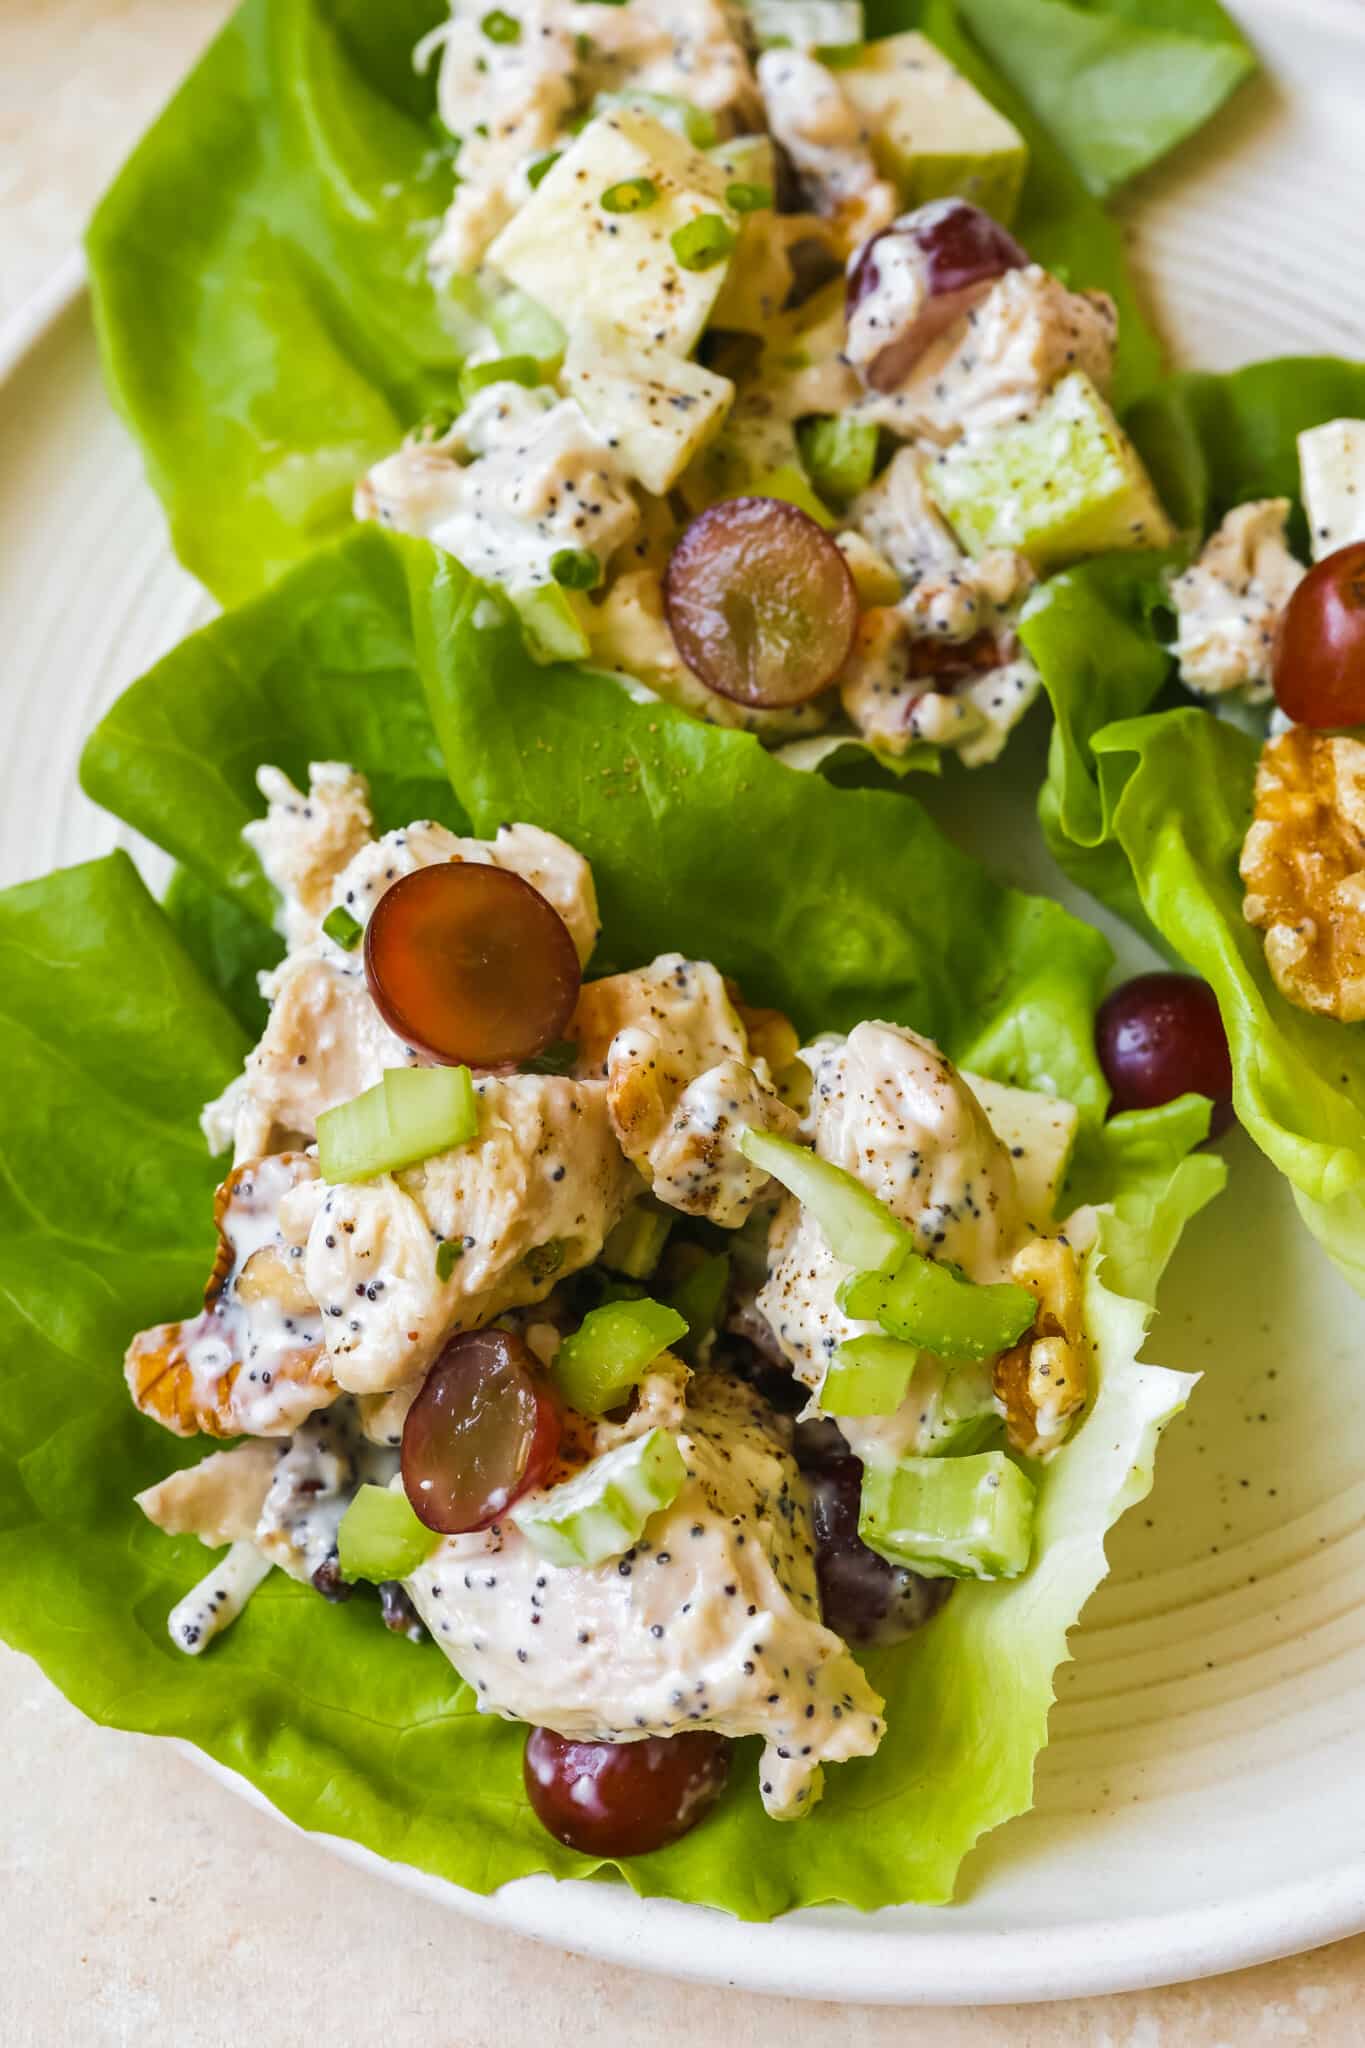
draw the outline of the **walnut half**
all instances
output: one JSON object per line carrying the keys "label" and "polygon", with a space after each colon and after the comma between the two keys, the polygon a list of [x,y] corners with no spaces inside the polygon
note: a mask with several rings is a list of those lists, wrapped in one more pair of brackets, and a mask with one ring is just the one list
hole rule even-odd
{"label": "walnut half", "polygon": [[1348,1021],[1365,1019],[1365,742],[1296,726],[1265,744],[1256,777],[1253,821],[1243,845],[1239,872],[1246,887],[1243,909],[1247,922],[1263,931],[1267,963],[1280,991],[1298,1007]]}
{"label": "walnut half", "polygon": [[1087,1399],[1088,1381],[1079,1268],[1074,1248],[1062,1237],[1041,1237],[1024,1244],[1011,1263],[1011,1279],[1034,1294],[1040,1306],[1035,1323],[1023,1339],[998,1359],[994,1369],[994,1392],[1005,1417],[1007,1437],[1011,1447],[1027,1457],[1045,1459],[1061,1446],[1075,1417]]}

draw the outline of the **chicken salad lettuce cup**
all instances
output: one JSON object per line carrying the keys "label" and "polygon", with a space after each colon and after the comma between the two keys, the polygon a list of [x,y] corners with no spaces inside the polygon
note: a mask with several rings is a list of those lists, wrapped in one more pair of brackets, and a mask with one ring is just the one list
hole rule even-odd
{"label": "chicken salad lettuce cup", "polygon": [[[1165,546],[1174,532],[1114,411],[1151,384],[1160,360],[1125,275],[1118,232],[1095,198],[1199,122],[1249,68],[1250,53],[1217,7],[1199,7],[1180,32],[1018,0],[1006,16],[969,11],[1019,91],[995,77],[947,5],[865,17],[857,0],[522,1],[510,8],[399,9],[381,26],[295,0],[244,8],[138,151],[94,222],[90,246],[100,328],[112,389],[143,441],[183,556],[220,596],[247,596],[351,515],[430,538],[515,601],[534,658],[589,660],[710,721],[752,729],[800,768],[870,754],[893,773],[994,760],[1040,688],[1017,624],[1029,591],[1059,565],[1107,550]],[[1078,67],[1095,94],[1139,89],[1153,100],[1115,154],[1057,85]],[[1075,167],[1030,112],[1030,93],[1058,119]],[[183,205],[187,164],[205,204]]]}
{"label": "chicken salad lettuce cup", "polygon": [[[1066,1633],[1103,1570],[1104,1530],[1149,1485],[1156,1434],[1187,1396],[1188,1377],[1139,1360],[1157,1279],[1183,1224],[1222,1184],[1199,1096],[1106,1122],[1092,1026],[1108,948],[1057,906],[996,885],[899,797],[791,776],[749,737],[625,699],[613,681],[528,664],[514,611],[429,545],[362,535],[193,638],[126,695],[90,741],[85,780],[192,868],[174,909],[210,980],[122,855],[10,891],[0,906],[15,1107],[6,1193],[5,1543],[4,1629],[96,1717],[187,1738],[250,1778],[288,1815],[483,1890],[534,1869],[570,1876],[612,1864],[635,1886],[761,1918],[815,1900],[944,1900],[977,1836],[1026,1805]],[[269,1007],[246,1030],[216,990],[274,924]]]}

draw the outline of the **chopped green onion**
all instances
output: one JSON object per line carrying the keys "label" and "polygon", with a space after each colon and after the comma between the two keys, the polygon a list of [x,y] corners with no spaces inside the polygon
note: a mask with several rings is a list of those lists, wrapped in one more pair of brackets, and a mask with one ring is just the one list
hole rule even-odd
{"label": "chopped green onion", "polygon": [[323,920],[321,928],[323,933],[344,950],[353,951],[364,935],[364,925],[342,906],[338,905],[331,910]]}
{"label": "chopped green onion", "polygon": [[743,214],[771,208],[774,204],[774,190],[769,184],[736,181],[727,186],[725,194],[726,204],[736,213]]}
{"label": "chopped green onion", "polygon": [[864,1473],[858,1534],[867,1545],[892,1562],[929,1577],[995,1579],[1017,1577],[1027,1568],[1032,1546],[1035,1489],[1029,1477],[1000,1450],[963,1457],[905,1458],[890,1466],[869,1464]]}
{"label": "chopped green onion", "polygon": [[585,1317],[579,1329],[560,1344],[551,1373],[566,1401],[583,1415],[600,1416],[623,1402],[659,1354],[686,1334],[687,1322],[675,1309],[648,1297],[632,1300],[617,1300],[599,1307]]}
{"label": "chopped green onion", "polygon": [[615,214],[627,214],[644,210],[654,205],[660,197],[658,186],[649,177],[642,176],[620,181],[606,188],[599,199],[604,211]]}
{"label": "chopped green onion", "polygon": [[541,365],[537,359],[527,354],[510,354],[485,361],[466,365],[459,376],[462,401],[467,406],[479,391],[501,382],[511,382],[531,389],[542,382]]}
{"label": "chopped green onion", "polygon": [[[678,1347],[688,1362],[695,1362],[718,1326],[729,1286],[730,1260],[726,1253],[697,1254],[674,1281],[669,1297],[671,1305],[686,1322],[687,1334]],[[682,1246],[679,1251],[697,1253],[696,1246]]]}
{"label": "chopped green onion", "polygon": [[855,1272],[838,1289],[838,1304],[850,1317],[877,1321],[893,1336],[949,1359],[982,1359],[993,1357],[1013,1345],[1035,1321],[1038,1303],[1029,1290],[1007,1282],[986,1285],[974,1283],[955,1266],[911,1250],[889,1271]]}
{"label": "chopped green onion", "polygon": [[819,1405],[829,1415],[854,1417],[893,1415],[906,1397],[919,1355],[916,1347],[884,1335],[868,1334],[841,1343],[826,1370],[818,1395]]}
{"label": "chopped green onion", "polygon": [[671,1220],[666,1214],[636,1202],[608,1233],[600,1255],[601,1263],[612,1272],[636,1280],[643,1280],[653,1273],[658,1264],[671,1229]]}
{"label": "chopped green onion", "polygon": [[350,1583],[361,1578],[379,1584],[405,1579],[420,1566],[441,1539],[419,1520],[404,1493],[372,1484],[363,1484],[348,1506],[338,1528],[338,1565],[342,1579]]}
{"label": "chopped green onion", "polygon": [[556,551],[549,561],[553,580],[562,587],[575,590],[591,590],[599,583],[602,573],[600,560],[596,553],[588,549],[567,548]]}
{"label": "chopped green onion", "polygon": [[443,1284],[449,1281],[457,1264],[463,1256],[464,1248],[462,1241],[455,1239],[445,1239],[440,1242],[436,1250],[435,1267],[438,1280]]}
{"label": "chopped green onion", "polygon": [[548,152],[537,159],[528,167],[526,174],[528,184],[532,190],[536,189],[564,152],[556,150]]}
{"label": "chopped green onion", "polygon": [[704,214],[696,217],[675,230],[670,237],[670,243],[678,262],[683,269],[693,272],[703,271],[728,257],[735,245],[737,237],[734,229],[718,214]]}
{"label": "chopped green onion", "polygon": [[805,466],[818,491],[835,500],[848,499],[871,483],[876,464],[880,431],[875,424],[846,417],[825,416],[810,421],[798,430],[798,438]]}
{"label": "chopped green onion", "polygon": [[518,18],[501,9],[492,9],[483,16],[480,24],[483,34],[493,42],[506,45],[518,43],[521,38],[522,26]]}
{"label": "chopped green onion", "polygon": [[317,1127],[319,1166],[323,1179],[333,1184],[362,1181],[399,1169],[468,1142],[478,1133],[478,1106],[469,1069],[461,1065],[388,1069],[380,1083],[358,1097],[319,1115]]}

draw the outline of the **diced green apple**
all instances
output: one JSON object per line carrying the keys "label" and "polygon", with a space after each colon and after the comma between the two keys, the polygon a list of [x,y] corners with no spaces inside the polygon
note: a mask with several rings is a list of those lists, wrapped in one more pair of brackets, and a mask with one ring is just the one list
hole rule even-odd
{"label": "diced green apple", "polygon": [[686,1465],[676,1437],[659,1427],[593,1458],[581,1471],[544,1494],[530,1496],[509,1511],[509,1516],[540,1556],[553,1565],[593,1567],[621,1554],[638,1542],[650,1517],[671,1505],[687,1479]]}
{"label": "diced green apple", "polygon": [[864,1471],[859,1533],[864,1543],[889,1560],[927,1577],[994,1579],[1018,1577],[1028,1566],[1032,1545],[1035,1488],[1028,1476],[1000,1450],[961,1457],[908,1458],[888,1466],[869,1464]]}
{"label": "diced green apple", "polygon": [[1301,480],[1301,494],[1308,522],[1313,557],[1316,562],[1340,548],[1365,539],[1365,421],[1342,418],[1300,433],[1297,441]]}
{"label": "diced green apple", "polygon": [[906,207],[916,207],[939,197],[960,195],[1008,226],[1015,214],[1028,166],[1028,149],[1020,133],[976,89],[925,36],[912,31],[870,41],[853,61],[839,65],[839,83],[869,128],[872,152],[882,174],[894,182]]}
{"label": "diced green apple", "polygon": [[925,473],[929,493],[969,552],[978,556],[996,547],[1022,552],[1042,574],[1090,555],[1121,549],[1152,549],[1171,545],[1175,533],[1137,453],[1102,396],[1083,372],[1064,376],[1033,413],[1006,426],[972,433],[933,459]]}
{"label": "diced green apple", "polygon": [[1050,1228],[1055,1218],[1057,1201],[1073,1152],[1079,1124],[1079,1113],[1074,1104],[1041,1092],[1019,1088],[964,1071],[962,1075],[979,1102],[996,1137],[1009,1149],[1025,1221],[1038,1230]]}
{"label": "diced green apple", "polygon": [[747,1127],[739,1136],[739,1148],[750,1161],[768,1173],[811,1211],[837,1259],[855,1268],[874,1273],[895,1263],[913,1246],[912,1233],[889,1209],[851,1174],[791,1140]]}
{"label": "diced green apple", "polygon": [[[634,344],[654,346],[679,357],[689,355],[707,323],[726,276],[728,257],[691,269],[680,262],[671,237],[701,216],[717,217],[736,238],[741,220],[725,203],[726,173],[653,115],[623,107],[593,119],[565,151],[489,248],[488,264],[549,310],[569,334],[579,325],[589,304],[610,309],[611,319]],[[602,205],[603,194],[644,180],[657,196],[634,211],[612,211]]]}
{"label": "diced green apple", "polygon": [[728,380],[679,354],[633,340],[621,330],[586,321],[573,331],[560,379],[565,393],[575,398],[592,424],[615,444],[617,456],[626,472],[655,495],[665,494],[719,430],[733,401],[734,387]]}

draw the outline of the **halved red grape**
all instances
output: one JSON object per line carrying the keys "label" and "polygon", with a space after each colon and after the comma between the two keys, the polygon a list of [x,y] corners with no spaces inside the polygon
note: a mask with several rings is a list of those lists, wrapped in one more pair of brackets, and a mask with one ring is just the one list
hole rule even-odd
{"label": "halved red grape", "polygon": [[762,497],[739,497],[712,504],[687,526],[674,549],[666,574],[665,593],[669,624],[684,662],[716,693],[755,709],[788,707],[805,702],[833,682],[849,657],[858,620],[857,594],[846,561],[829,535],[811,517],[785,501]]}
{"label": "halved red grape", "polygon": [[1196,977],[1160,970],[1135,977],[1114,990],[1101,1005],[1097,1018],[1096,1039],[1099,1061],[1113,1093],[1111,1111],[1153,1108],[1191,1091],[1209,1096],[1214,1105],[1209,1134],[1218,1135],[1232,1120],[1232,1071],[1227,1039],[1216,998],[1207,984]]}
{"label": "halved red grape", "polygon": [[647,1854],[681,1837],[702,1819],[718,1799],[728,1777],[729,1739],[705,1730],[619,1743],[570,1740],[544,1728],[533,1728],[526,1743],[523,1774],[528,1798],[540,1822],[558,1841],[584,1854],[614,1858]]}
{"label": "halved red grape", "polygon": [[1317,730],[1365,724],[1365,541],[1336,550],[1314,566],[1297,586],[1283,614],[1275,648],[1273,682],[1277,701],[1291,719]]}
{"label": "halved red grape", "polygon": [[850,261],[846,291],[846,313],[849,323],[847,355],[871,389],[892,390],[901,383],[928,346],[982,299],[1002,274],[1028,264],[1028,254],[994,218],[960,198],[947,198],[931,202],[903,216],[863,244]]}
{"label": "halved red grape", "polygon": [[544,896],[516,873],[478,862],[453,861],[424,867],[398,880],[380,899],[366,930],[365,965],[370,993],[386,1024],[407,1044],[435,1062],[485,1068],[513,1066],[535,1056],[563,1036],[577,1001],[581,974],[576,948],[565,923]]}
{"label": "halved red grape", "polygon": [[862,1542],[858,1532],[862,1474],[862,1463],[850,1454],[825,1459],[806,1473],[810,1490],[816,1569],[824,1623],[849,1642],[862,1645],[884,1644],[902,1640],[932,1617],[948,1596],[952,1580],[928,1580],[888,1562]]}
{"label": "halved red grape", "polygon": [[542,1482],[552,1465],[561,1437],[560,1411],[551,1386],[525,1342],[510,1333],[493,1328],[460,1334],[451,1340],[429,1372],[406,1417],[402,1434],[401,1466],[404,1489],[415,1513],[426,1526],[445,1535],[488,1527],[520,1494]]}

